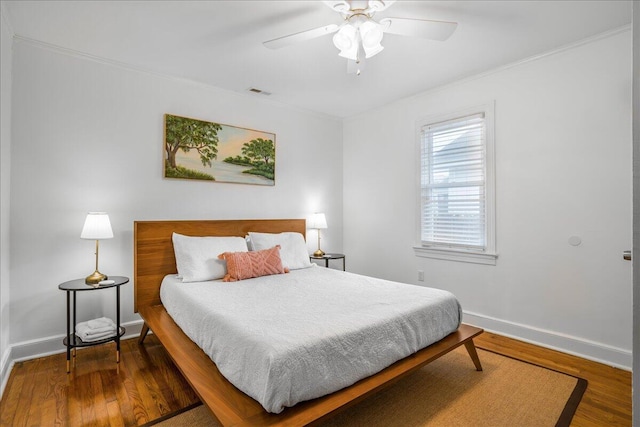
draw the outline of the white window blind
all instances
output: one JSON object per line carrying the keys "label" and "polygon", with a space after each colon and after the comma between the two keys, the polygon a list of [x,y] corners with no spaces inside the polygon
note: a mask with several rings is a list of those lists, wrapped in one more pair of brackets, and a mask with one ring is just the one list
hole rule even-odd
{"label": "white window blind", "polygon": [[423,247],[435,247],[456,248],[475,251],[485,251],[487,247],[486,160],[486,128],[484,112],[460,118],[427,125],[421,128],[421,238]]}

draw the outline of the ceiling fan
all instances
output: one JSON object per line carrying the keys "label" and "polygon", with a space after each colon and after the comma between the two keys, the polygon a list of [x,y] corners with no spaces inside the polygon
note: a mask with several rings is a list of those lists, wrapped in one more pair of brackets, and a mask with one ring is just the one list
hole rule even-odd
{"label": "ceiling fan", "polygon": [[271,49],[277,49],[333,33],[333,43],[340,51],[339,56],[343,57],[348,59],[348,72],[359,75],[364,65],[364,59],[373,57],[384,49],[381,43],[384,33],[423,38],[433,40],[443,41],[450,37],[457,27],[457,23],[453,22],[406,18],[383,18],[378,21],[374,19],[374,15],[385,10],[395,2],[395,0],[374,0],[364,1],[335,0],[322,2],[341,15],[344,21],[341,25],[331,24],[269,40],[262,44]]}

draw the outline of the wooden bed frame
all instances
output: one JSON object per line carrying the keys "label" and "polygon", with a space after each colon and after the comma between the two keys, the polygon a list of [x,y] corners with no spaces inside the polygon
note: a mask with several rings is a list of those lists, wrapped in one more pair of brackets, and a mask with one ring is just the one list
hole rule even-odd
{"label": "wooden bed frame", "polygon": [[295,231],[305,235],[305,219],[284,219],[280,220],[205,220],[183,221],[135,221],[134,226],[134,284],[135,288],[134,311],[139,313],[145,322],[138,342],[142,344],[149,329],[154,333],[198,396],[223,426],[300,426],[314,424],[361,400],[404,376],[464,344],[478,372],[483,370],[472,339],[484,330],[463,323],[458,330],[428,347],[395,363],[387,368],[346,388],[320,398],[300,403],[277,414],[267,413],[259,403],[239,390],[224,378],[210,358],[192,341],[178,327],[160,303],[159,289],[163,276],[177,273],[171,236],[173,232],[194,236],[245,236],[249,231],[277,233],[287,231]]}

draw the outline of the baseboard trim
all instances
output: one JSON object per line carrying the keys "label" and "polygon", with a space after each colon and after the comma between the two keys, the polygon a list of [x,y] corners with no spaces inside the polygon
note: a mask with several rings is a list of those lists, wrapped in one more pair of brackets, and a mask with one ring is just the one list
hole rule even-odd
{"label": "baseboard trim", "polygon": [[4,353],[0,359],[0,399],[2,396],[9,378],[9,374],[13,366],[13,361],[10,362],[10,352],[11,348],[9,347]]}
{"label": "baseboard trim", "polygon": [[576,356],[625,370],[631,372],[632,360],[632,352],[627,350],[588,340],[548,330],[495,318],[476,313],[463,311],[464,322],[504,336]]}
{"label": "baseboard trim", "polygon": [[[11,345],[0,360],[0,399],[2,396],[12,369],[16,362],[19,362],[65,352],[66,348],[63,343],[64,334],[21,342]],[[126,333],[121,339],[133,338],[139,336],[143,324],[141,319],[121,324],[126,328]]]}

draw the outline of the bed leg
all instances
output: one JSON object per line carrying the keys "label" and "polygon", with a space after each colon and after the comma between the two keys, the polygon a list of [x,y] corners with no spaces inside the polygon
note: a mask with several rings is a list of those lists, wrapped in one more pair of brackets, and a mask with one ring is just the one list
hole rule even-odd
{"label": "bed leg", "polygon": [[138,340],[138,344],[143,344],[143,342],[146,336],[149,331],[149,328],[145,321],[142,327],[142,329]]}
{"label": "bed leg", "polygon": [[482,366],[476,350],[476,348],[472,339],[470,339],[464,343],[465,347],[473,362],[475,366],[477,371],[483,371]]}

